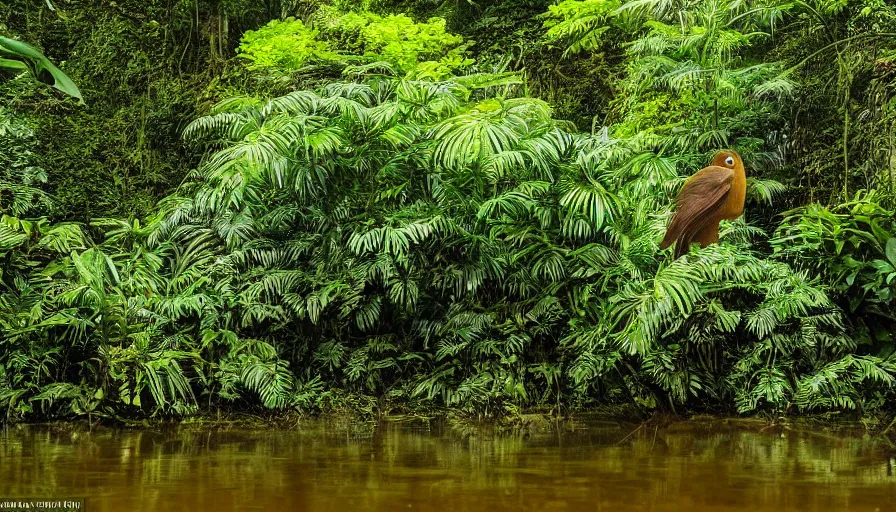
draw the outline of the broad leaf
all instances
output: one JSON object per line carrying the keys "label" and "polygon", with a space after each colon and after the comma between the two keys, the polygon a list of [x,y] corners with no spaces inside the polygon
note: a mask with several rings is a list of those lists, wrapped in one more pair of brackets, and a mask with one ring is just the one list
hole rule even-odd
{"label": "broad leaf", "polygon": [[888,260],[893,266],[896,266],[896,238],[890,238],[886,244],[885,253]]}
{"label": "broad leaf", "polygon": [[27,69],[38,81],[45,83],[77,99],[83,104],[83,98],[78,88],[70,78],[53,64],[46,57],[33,47],[25,43],[0,36],[0,69],[10,69],[15,71],[23,69]]}

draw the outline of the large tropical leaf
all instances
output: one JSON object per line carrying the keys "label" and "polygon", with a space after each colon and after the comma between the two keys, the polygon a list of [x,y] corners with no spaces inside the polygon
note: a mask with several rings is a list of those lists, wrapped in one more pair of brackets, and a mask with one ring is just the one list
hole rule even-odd
{"label": "large tropical leaf", "polygon": [[36,80],[49,85],[77,99],[83,104],[83,98],[78,88],[71,79],[35,48],[25,43],[0,36],[0,70],[10,70],[14,72],[27,71],[34,76]]}

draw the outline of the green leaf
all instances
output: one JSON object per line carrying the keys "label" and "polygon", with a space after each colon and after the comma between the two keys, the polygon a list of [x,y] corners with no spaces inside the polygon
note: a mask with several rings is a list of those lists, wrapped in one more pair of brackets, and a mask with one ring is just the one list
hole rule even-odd
{"label": "green leaf", "polygon": [[890,238],[886,244],[885,253],[887,258],[892,265],[896,266],[896,238]]}
{"label": "green leaf", "polygon": [[894,267],[889,263],[885,261],[881,260],[875,260],[870,264],[881,273],[890,273],[894,271]]}
{"label": "green leaf", "polygon": [[39,81],[47,84],[59,90],[68,95],[78,99],[83,104],[83,98],[78,88],[71,79],[51,62],[46,57],[33,47],[25,43],[0,36],[0,69],[10,69],[17,70],[26,69]]}

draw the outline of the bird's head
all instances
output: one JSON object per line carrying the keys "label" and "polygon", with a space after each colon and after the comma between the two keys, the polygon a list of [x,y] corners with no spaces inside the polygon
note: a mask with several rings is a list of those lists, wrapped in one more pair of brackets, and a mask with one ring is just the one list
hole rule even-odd
{"label": "bird's head", "polygon": [[712,166],[726,167],[726,168],[743,170],[744,168],[743,162],[738,152],[731,150],[722,150],[716,154],[712,162]]}

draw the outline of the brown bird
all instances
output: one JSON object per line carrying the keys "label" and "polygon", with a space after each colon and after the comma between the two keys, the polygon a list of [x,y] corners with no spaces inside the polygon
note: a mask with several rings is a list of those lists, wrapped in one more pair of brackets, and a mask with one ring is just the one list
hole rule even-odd
{"label": "brown bird", "polygon": [[722,219],[733,220],[742,215],[746,196],[746,178],[744,166],[740,155],[734,151],[726,150],[718,153],[714,158],[711,165],[700,170],[687,180],[679,194],[676,203],[676,209],[660,247],[664,249],[675,242],[674,259],[687,253],[692,243],[699,242],[702,247],[718,242],[718,224]]}

